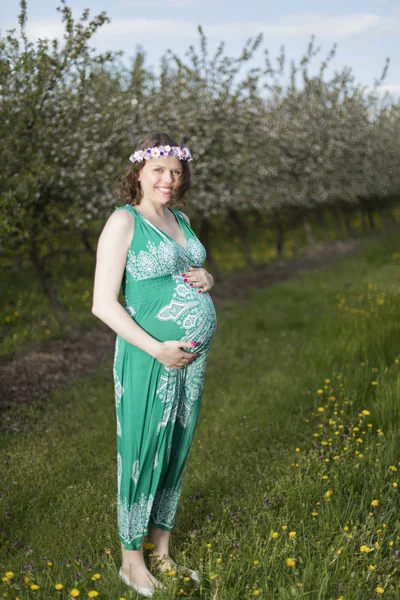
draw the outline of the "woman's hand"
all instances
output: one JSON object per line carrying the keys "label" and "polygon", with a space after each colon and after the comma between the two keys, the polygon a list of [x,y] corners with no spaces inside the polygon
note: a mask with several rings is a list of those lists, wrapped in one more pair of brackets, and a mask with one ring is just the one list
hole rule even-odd
{"label": "woman's hand", "polygon": [[166,341],[160,343],[160,347],[157,353],[154,357],[166,367],[174,369],[182,369],[192,362],[199,355],[196,353],[189,353],[182,349],[185,348],[192,348],[196,346],[196,342]]}
{"label": "woman's hand", "polygon": [[203,268],[189,267],[189,272],[182,274],[185,282],[186,281],[192,286],[199,287],[198,292],[208,292],[212,288],[214,284],[214,277]]}

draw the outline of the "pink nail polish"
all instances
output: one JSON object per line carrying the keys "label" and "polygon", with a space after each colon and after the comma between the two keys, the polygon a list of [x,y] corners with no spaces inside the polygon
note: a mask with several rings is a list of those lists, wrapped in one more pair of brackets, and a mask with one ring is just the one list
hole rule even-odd
{"label": "pink nail polish", "polygon": [[188,284],[192,287],[193,285],[193,283]]}
{"label": "pink nail polish", "polygon": [[182,277],[185,277],[187,275],[184,273],[183,272]]}
{"label": "pink nail polish", "polygon": [[201,291],[199,288],[198,293],[202,293],[202,289]]}
{"label": "pink nail polish", "polygon": [[187,282],[188,281],[187,278],[184,278],[184,282]]}
{"label": "pink nail polish", "polygon": [[193,347],[197,345],[197,343],[195,342],[191,342],[191,346],[193,346]]}

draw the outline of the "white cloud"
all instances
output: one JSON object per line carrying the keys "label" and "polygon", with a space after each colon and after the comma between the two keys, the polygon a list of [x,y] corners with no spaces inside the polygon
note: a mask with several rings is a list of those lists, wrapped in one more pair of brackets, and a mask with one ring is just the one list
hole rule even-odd
{"label": "white cloud", "polygon": [[382,95],[387,92],[392,95],[400,98],[400,83],[397,84],[395,83],[391,84],[384,84],[380,86],[379,87],[377,91]]}
{"label": "white cloud", "polygon": [[141,8],[149,6],[157,6],[155,5],[171,8],[184,8],[196,6],[200,5],[200,0],[164,0],[166,1],[158,0],[122,0],[119,5],[123,8]]}
{"label": "white cloud", "polygon": [[[400,31],[400,9],[396,9],[390,17],[369,13],[350,14],[316,13],[306,13],[290,14],[273,23],[264,23],[260,21],[226,22],[203,25],[206,36],[211,39],[224,40],[242,40],[263,33],[265,40],[276,39],[284,41],[288,39],[309,37],[314,33],[317,40],[324,39],[335,41],[367,34],[388,35]],[[93,43],[100,48],[104,48],[111,43],[114,48],[117,43],[125,41],[144,44],[162,39],[192,40],[197,38],[197,22],[191,21],[167,19],[124,19],[118,18],[103,26],[93,38]],[[55,17],[44,19],[31,19],[26,26],[30,39],[49,37],[62,37],[64,29],[60,20]],[[182,6],[198,0],[167,0],[171,3],[178,3]],[[137,6],[143,0],[132,0]],[[146,5],[152,4],[152,0],[147,0]]]}

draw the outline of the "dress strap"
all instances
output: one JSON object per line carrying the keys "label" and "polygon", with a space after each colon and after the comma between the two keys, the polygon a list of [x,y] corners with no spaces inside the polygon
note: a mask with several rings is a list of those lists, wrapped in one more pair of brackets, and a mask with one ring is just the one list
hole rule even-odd
{"label": "dress strap", "polygon": [[125,204],[124,206],[115,206],[114,209],[115,211],[118,210],[124,209],[131,213],[134,217],[135,216],[139,213],[138,212],[133,206],[129,204]]}

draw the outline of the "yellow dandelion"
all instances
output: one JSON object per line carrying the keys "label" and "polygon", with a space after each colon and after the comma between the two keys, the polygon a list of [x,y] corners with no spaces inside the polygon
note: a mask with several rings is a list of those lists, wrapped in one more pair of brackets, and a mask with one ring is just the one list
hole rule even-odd
{"label": "yellow dandelion", "polygon": [[212,574],[210,577],[211,580],[214,580],[219,577],[218,576],[217,574]]}
{"label": "yellow dandelion", "polygon": [[24,583],[27,584],[30,582],[30,578],[27,576],[25,576],[24,579]]}
{"label": "yellow dandelion", "polygon": [[357,440],[357,444],[358,443],[362,444],[363,443],[363,439],[361,438],[357,438],[356,442]]}
{"label": "yellow dandelion", "polygon": [[39,588],[40,590],[40,586],[36,584],[31,584],[30,589],[34,591],[38,590]]}
{"label": "yellow dandelion", "polygon": [[60,590],[64,589],[64,585],[60,583],[56,583],[58,584],[55,584],[55,589],[58,591],[62,591]]}
{"label": "yellow dandelion", "polygon": [[183,578],[184,582],[186,582],[190,581],[190,577],[187,576]]}
{"label": "yellow dandelion", "polygon": [[294,567],[296,565],[296,561],[292,558],[288,558],[287,560],[286,558],[286,565],[290,567]]}
{"label": "yellow dandelion", "polygon": [[13,578],[14,576],[14,572],[10,571],[9,571],[5,573],[5,576],[9,579]]}
{"label": "yellow dandelion", "polygon": [[289,537],[294,538],[296,537],[296,531],[293,531],[289,532]]}
{"label": "yellow dandelion", "polygon": [[397,482],[393,482],[392,485],[392,487],[397,488],[398,487],[398,483]]}
{"label": "yellow dandelion", "polygon": [[388,467],[390,471],[395,472],[399,471],[398,470],[396,466],[392,465]]}
{"label": "yellow dandelion", "polygon": [[101,578],[101,575],[97,573],[95,574],[90,578],[94,581],[95,581]]}
{"label": "yellow dandelion", "polygon": [[253,595],[255,596],[259,596],[261,594],[261,590],[260,589],[257,589],[253,590]]}
{"label": "yellow dandelion", "polygon": [[47,564],[47,566],[51,567],[53,564],[51,561],[48,561]]}
{"label": "yellow dandelion", "polygon": [[394,543],[393,541],[389,541],[388,543],[389,547],[392,547]]}
{"label": "yellow dandelion", "polygon": [[170,570],[169,572],[168,570],[168,575],[172,577],[174,577],[176,574],[176,570]]}
{"label": "yellow dandelion", "polygon": [[94,590],[92,590],[88,592],[88,597],[90,598],[94,598],[98,596],[98,592]]}
{"label": "yellow dandelion", "polygon": [[217,558],[216,561],[217,564],[220,564],[222,562],[222,558]]}
{"label": "yellow dandelion", "polygon": [[4,576],[3,575],[2,580],[3,582],[7,582],[8,581],[8,577]]}
{"label": "yellow dandelion", "polygon": [[299,588],[302,588],[303,586],[304,585],[300,582],[299,582],[295,585]]}
{"label": "yellow dandelion", "polygon": [[74,588],[70,591],[70,595],[73,597],[78,597],[80,595],[80,591],[76,588]]}
{"label": "yellow dandelion", "polygon": [[258,566],[260,564],[259,561],[260,560],[254,560],[253,563],[254,566]]}
{"label": "yellow dandelion", "polygon": [[343,551],[342,547],[341,549],[340,547],[336,552],[337,555],[341,555]]}
{"label": "yellow dandelion", "polygon": [[320,413],[324,412],[325,408],[324,410],[324,407],[318,407],[317,411],[318,409],[318,413],[319,411]]}
{"label": "yellow dandelion", "polygon": [[360,548],[360,552],[363,553],[368,553],[372,551],[372,549],[371,549],[366,545],[362,545]]}
{"label": "yellow dandelion", "polygon": [[370,411],[364,409],[362,412],[362,415],[368,416],[370,415]]}
{"label": "yellow dandelion", "polygon": [[149,550],[153,549],[155,546],[156,545],[150,542],[147,542],[143,544],[144,549]]}
{"label": "yellow dandelion", "polygon": [[378,385],[378,382],[376,381],[371,381],[371,385]]}
{"label": "yellow dandelion", "polygon": [[379,500],[375,499],[371,501],[371,506],[375,507],[378,506],[379,506]]}
{"label": "yellow dandelion", "polygon": [[283,531],[286,531],[287,529],[287,525],[284,525],[281,527]]}
{"label": "yellow dandelion", "polygon": [[314,517],[317,517],[319,513],[315,511],[310,514]]}
{"label": "yellow dandelion", "polygon": [[272,539],[277,539],[279,537],[279,533],[277,532],[272,532],[271,535]]}
{"label": "yellow dandelion", "polygon": [[371,563],[368,567],[369,570],[372,571],[376,570],[376,566],[372,564]]}
{"label": "yellow dandelion", "polygon": [[329,490],[325,492],[325,498],[330,498],[332,496],[333,492],[332,490]]}
{"label": "yellow dandelion", "polygon": [[323,389],[318,389],[317,391],[317,395],[318,394],[320,395],[324,393]]}
{"label": "yellow dandelion", "polygon": [[295,449],[296,453],[298,453],[302,450],[298,447]]}
{"label": "yellow dandelion", "polygon": [[382,594],[383,594],[385,590],[383,590],[385,589],[379,586],[377,586],[375,590],[377,592],[375,593]]}
{"label": "yellow dandelion", "polygon": [[212,546],[212,544],[211,543],[207,543],[206,546],[207,548],[211,548]]}
{"label": "yellow dandelion", "polygon": [[324,382],[326,384],[328,384],[332,381],[329,379],[325,379]]}

